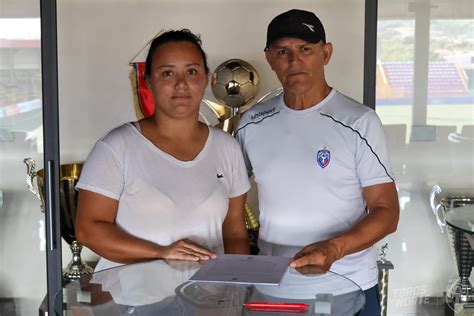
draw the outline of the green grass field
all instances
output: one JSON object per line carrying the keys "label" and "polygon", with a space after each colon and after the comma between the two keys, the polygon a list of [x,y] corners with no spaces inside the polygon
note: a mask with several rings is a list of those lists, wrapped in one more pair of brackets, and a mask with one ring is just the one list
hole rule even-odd
{"label": "green grass field", "polygon": [[[462,125],[474,125],[474,105],[470,104],[451,104],[447,105],[428,105],[426,125],[447,126],[457,126],[457,132],[461,132]],[[406,124],[408,127],[412,125],[412,105],[381,105],[376,107],[376,111],[384,125],[393,124]]]}

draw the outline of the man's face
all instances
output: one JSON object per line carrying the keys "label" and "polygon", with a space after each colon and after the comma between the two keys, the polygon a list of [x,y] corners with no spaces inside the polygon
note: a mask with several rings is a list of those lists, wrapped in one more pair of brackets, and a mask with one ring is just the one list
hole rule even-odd
{"label": "man's face", "polygon": [[313,44],[297,38],[282,38],[272,44],[266,52],[266,57],[271,67],[276,73],[278,78],[286,92],[294,94],[303,94],[311,90],[319,87],[325,85],[324,66],[328,64],[332,53],[332,43],[325,44],[321,42]]}

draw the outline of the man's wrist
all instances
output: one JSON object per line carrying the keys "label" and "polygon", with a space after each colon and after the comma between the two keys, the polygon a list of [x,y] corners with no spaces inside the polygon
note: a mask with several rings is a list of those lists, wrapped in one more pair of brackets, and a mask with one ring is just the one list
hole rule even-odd
{"label": "man's wrist", "polygon": [[155,259],[164,259],[165,257],[164,252],[165,248],[166,247],[155,244],[154,246],[153,257]]}
{"label": "man's wrist", "polygon": [[338,260],[344,257],[347,253],[347,248],[346,250],[347,244],[347,242],[343,236],[338,236],[328,241],[330,246],[335,250],[336,256],[336,260]]}

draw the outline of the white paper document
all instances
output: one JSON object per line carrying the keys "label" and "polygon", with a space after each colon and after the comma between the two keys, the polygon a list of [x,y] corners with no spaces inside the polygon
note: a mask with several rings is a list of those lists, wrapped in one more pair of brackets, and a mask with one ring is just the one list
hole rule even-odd
{"label": "white paper document", "polygon": [[240,255],[233,255],[223,254],[212,260],[206,261],[203,265],[189,280],[194,281],[220,283],[253,284],[270,285],[278,285],[288,267],[291,258],[286,257],[268,256]]}

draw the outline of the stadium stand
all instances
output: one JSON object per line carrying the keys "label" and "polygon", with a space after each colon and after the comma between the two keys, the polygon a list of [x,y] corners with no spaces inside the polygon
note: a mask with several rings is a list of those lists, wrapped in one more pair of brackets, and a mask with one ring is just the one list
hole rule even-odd
{"label": "stadium stand", "polygon": [[[378,80],[377,89],[378,98],[409,98],[413,96],[413,62],[379,62],[377,69]],[[445,97],[466,96],[470,94],[467,88],[466,76],[463,73],[464,69],[458,69],[454,63],[450,62],[429,62],[428,85],[428,95],[431,97]]]}

